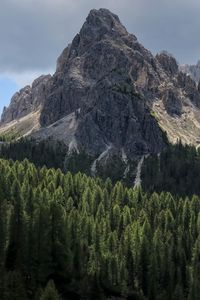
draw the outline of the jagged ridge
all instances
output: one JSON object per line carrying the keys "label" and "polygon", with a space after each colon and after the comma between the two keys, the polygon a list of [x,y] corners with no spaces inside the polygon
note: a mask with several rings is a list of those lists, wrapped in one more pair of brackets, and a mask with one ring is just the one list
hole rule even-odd
{"label": "jagged ridge", "polygon": [[[198,145],[200,138],[199,130],[200,126],[200,95],[195,83],[190,77],[179,71],[177,61],[165,51],[155,57],[139,43],[135,35],[129,34],[116,15],[105,9],[91,11],[79,33],[58,58],[56,71],[53,77],[46,77],[46,82],[42,81],[42,92],[29,87],[28,96],[24,97],[25,90],[16,95],[17,100],[12,100],[8,109],[4,110],[0,132],[5,128],[5,123],[33,112],[39,108],[41,129],[31,134],[38,139],[42,139],[52,136],[56,139],[62,139],[72,149],[82,149],[96,158],[109,148],[109,152],[120,155],[124,153],[129,158],[154,153],[159,153],[165,146],[162,130],[167,132],[169,139],[174,142],[180,137],[184,142]],[[14,108],[16,108],[16,113],[12,113]],[[22,105],[25,109],[19,109]]]}

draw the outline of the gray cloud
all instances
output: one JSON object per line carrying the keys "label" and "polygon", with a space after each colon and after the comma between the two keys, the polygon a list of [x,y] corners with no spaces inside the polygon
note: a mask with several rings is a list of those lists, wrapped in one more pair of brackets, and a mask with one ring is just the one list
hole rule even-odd
{"label": "gray cloud", "polygon": [[18,77],[29,72],[33,73],[46,72],[55,68],[56,59],[62,50],[72,39],[79,30],[85,19],[90,9],[104,7],[108,8],[118,15],[130,33],[134,33],[142,43],[154,53],[159,51],[165,49],[174,54],[180,63],[195,63],[200,57],[200,41],[199,37],[200,23],[199,13],[200,11],[200,2],[196,0],[100,0],[11,0],[1,0],[0,19],[0,36],[1,40],[0,53],[0,74],[18,74]]}

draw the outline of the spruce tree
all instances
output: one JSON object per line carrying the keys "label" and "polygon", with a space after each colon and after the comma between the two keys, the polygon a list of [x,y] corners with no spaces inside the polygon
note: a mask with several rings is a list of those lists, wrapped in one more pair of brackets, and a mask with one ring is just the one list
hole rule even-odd
{"label": "spruce tree", "polygon": [[45,289],[40,298],[40,300],[61,300],[61,299],[55,286],[54,282],[51,279],[47,284]]}

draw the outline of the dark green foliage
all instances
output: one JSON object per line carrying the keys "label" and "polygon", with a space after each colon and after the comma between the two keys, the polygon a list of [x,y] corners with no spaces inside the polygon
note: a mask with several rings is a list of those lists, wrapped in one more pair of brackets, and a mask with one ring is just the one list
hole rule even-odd
{"label": "dark green foliage", "polygon": [[64,169],[65,171],[68,170],[72,173],[74,174],[80,171],[80,172],[84,172],[85,174],[90,175],[91,167],[94,158],[88,155],[83,151],[79,153],[78,154],[75,150],[70,156],[66,156],[64,163]]}
{"label": "dark green foliage", "polygon": [[6,286],[4,294],[1,299],[10,300],[14,300],[12,299],[19,300],[28,300],[26,293],[26,292],[23,279],[21,273],[18,271],[8,272],[6,279]]}
{"label": "dark green foliage", "polygon": [[117,156],[113,156],[107,163],[106,165],[102,165],[97,163],[97,175],[105,180],[107,178],[112,178],[112,181],[115,182],[122,179],[123,178],[126,167],[126,164]]}
{"label": "dark green foliage", "polygon": [[61,299],[56,289],[54,282],[51,280],[50,280],[47,285],[45,289],[40,298],[40,300],[61,300]]}
{"label": "dark green foliage", "polygon": [[140,189],[129,189],[120,182],[113,185],[109,179],[105,181],[88,177],[80,173],[74,175],[70,173],[64,174],[58,169],[37,168],[26,160],[21,163],[12,161],[0,160],[0,267],[1,271],[0,284],[0,298],[4,300],[10,299],[23,300],[41,300],[74,299],[75,295],[87,299],[105,299],[113,295],[130,299],[167,300],[194,300],[199,299],[200,271],[200,198],[196,196],[176,199],[169,193],[147,195]]}
{"label": "dark green foliage", "polygon": [[0,157],[6,159],[10,159],[22,161],[26,158],[33,162],[37,166],[41,166],[45,165],[50,168],[52,167],[59,168],[63,169],[64,160],[67,152],[67,148],[62,142],[56,141],[51,140],[51,139],[43,141],[37,142],[33,139],[22,138],[18,141],[8,142],[0,146]]}
{"label": "dark green foliage", "polygon": [[[130,160],[126,163],[116,155],[114,155],[107,160],[105,164],[100,164],[97,160],[96,167],[96,173],[91,175],[91,168],[96,158],[92,156],[87,154],[84,150],[77,152],[75,151],[69,154],[68,147],[62,142],[53,140],[49,138],[49,139],[41,141],[37,141],[33,139],[22,138],[17,141],[16,140],[11,142],[2,138],[3,142],[0,146],[0,158],[7,159],[17,160],[22,161],[25,159],[27,159],[31,162],[40,167],[45,166],[49,168],[60,168],[64,172],[70,171],[73,175],[79,172],[82,172],[89,176],[92,175],[98,176],[105,180],[109,177],[113,183],[118,182],[116,181],[121,180],[128,186],[132,186],[134,181],[134,176],[135,170],[137,166],[137,160]],[[1,142],[1,136],[0,139]]]}
{"label": "dark green foliage", "polygon": [[168,146],[160,155],[152,155],[145,159],[142,170],[142,186],[144,190],[151,193],[155,191],[157,192],[168,191],[175,195],[184,196],[188,195],[192,196],[194,194],[200,195],[200,151],[191,146],[184,146],[180,143]]}

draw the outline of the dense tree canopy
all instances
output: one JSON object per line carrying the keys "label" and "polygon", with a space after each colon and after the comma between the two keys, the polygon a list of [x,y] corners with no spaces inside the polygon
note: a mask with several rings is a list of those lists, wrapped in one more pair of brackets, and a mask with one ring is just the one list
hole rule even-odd
{"label": "dense tree canopy", "polygon": [[10,160],[0,160],[0,300],[14,299],[18,300],[41,299],[73,299],[83,296],[87,299],[103,299],[108,295],[117,295],[134,299],[165,300],[196,300],[200,298],[200,198],[196,196],[189,198],[174,199],[170,193],[164,193],[147,195],[140,189],[128,189],[119,181],[113,186],[110,180],[103,181],[98,178],[94,179],[80,173],[74,175],[70,173],[64,174],[58,169],[39,168],[25,160],[21,163]]}
{"label": "dense tree canopy", "polygon": [[188,195],[191,196],[194,194],[200,195],[200,150],[194,147],[185,145],[184,147],[181,143],[174,145],[170,145],[159,155],[150,155],[145,161],[143,165],[142,174],[142,186],[144,190],[151,193],[155,191],[158,192],[166,191],[170,192],[174,195],[184,196]]}
{"label": "dense tree canopy", "polygon": [[5,140],[0,136],[0,140],[3,140],[2,144],[0,144],[0,157],[6,159],[10,159],[22,161],[26,158],[37,166],[41,166],[45,165],[50,168],[52,167],[64,169],[64,165],[65,157],[67,152],[67,148],[65,144],[59,141],[55,141],[51,139],[44,140],[40,141],[36,141],[35,139],[25,138],[21,138],[18,140],[9,141]]}

